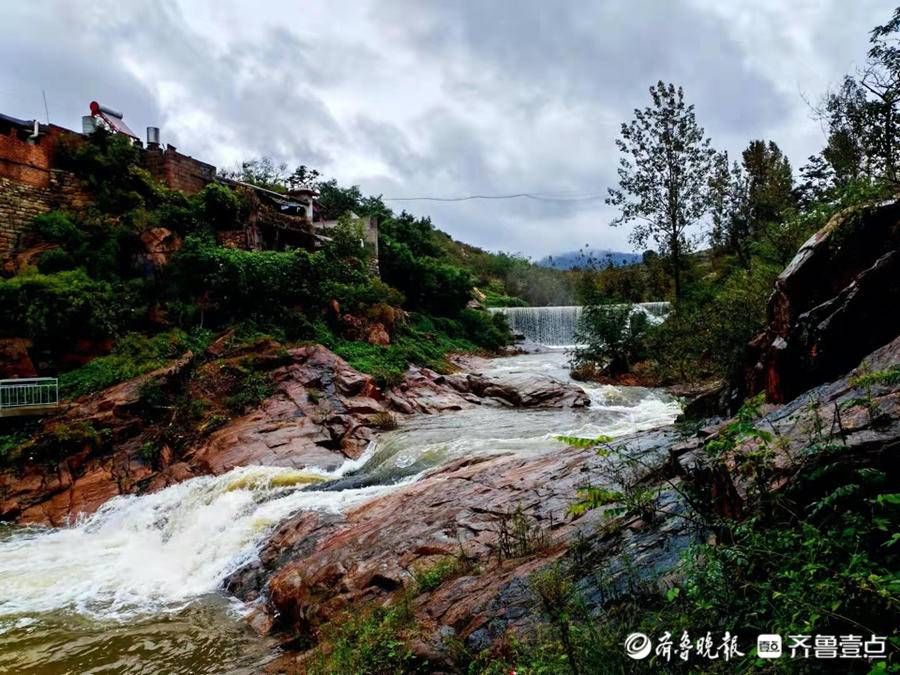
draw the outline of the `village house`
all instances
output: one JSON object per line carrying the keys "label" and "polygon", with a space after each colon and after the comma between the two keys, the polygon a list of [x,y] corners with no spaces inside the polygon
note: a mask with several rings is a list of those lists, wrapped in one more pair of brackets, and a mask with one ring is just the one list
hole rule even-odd
{"label": "village house", "polygon": [[[99,129],[129,137],[140,150],[141,164],[155,178],[167,187],[194,195],[212,182],[220,182],[242,193],[251,207],[243,229],[217,232],[221,245],[250,250],[316,249],[329,239],[328,233],[338,222],[321,218],[315,188],[305,187],[279,192],[220,176],[215,166],[181,153],[173,145],[160,143],[160,129],[148,126],[145,143],[126,125],[123,112],[91,101],[90,114],[82,117],[82,131],[78,132],[52,124],[43,124],[35,120],[23,120],[0,114],[0,269],[9,268],[10,261],[30,244],[32,219],[39,214],[58,209],[78,211],[91,202],[92,196],[77,176],[59,165],[57,148],[61,139],[67,136],[86,136]],[[361,219],[350,213],[363,226],[364,244],[374,251],[374,268],[377,273],[378,232],[377,222],[371,218]]]}

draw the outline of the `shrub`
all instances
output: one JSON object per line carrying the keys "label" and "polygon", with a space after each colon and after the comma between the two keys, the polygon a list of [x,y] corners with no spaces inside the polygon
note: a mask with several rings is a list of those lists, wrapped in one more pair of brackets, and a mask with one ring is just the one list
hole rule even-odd
{"label": "shrub", "polygon": [[62,374],[60,380],[61,393],[67,397],[75,397],[101,390],[112,385],[161,367],[190,350],[197,352],[202,351],[211,340],[211,334],[207,331],[197,331],[191,335],[177,329],[151,337],[134,333],[124,336],[116,345],[111,353],[105,356],[99,357],[76,369]]}
{"label": "shrub", "polygon": [[[224,185],[217,183],[210,183],[195,197],[196,213],[199,221],[215,230],[228,230],[239,229],[242,225],[246,215],[246,206],[239,195]],[[170,215],[186,215],[176,211],[172,211],[170,206]]]}
{"label": "shrub", "polygon": [[254,371],[246,372],[243,379],[238,385],[238,390],[226,399],[226,404],[232,412],[241,414],[258,405],[275,391],[271,381],[265,374]]}
{"label": "shrub", "polygon": [[453,556],[447,556],[428,566],[414,571],[415,588],[420,593],[430,592],[438,588],[446,581],[464,574],[467,570],[467,563]]}
{"label": "shrub", "polygon": [[654,355],[656,371],[663,380],[691,381],[705,377],[731,377],[741,365],[747,344],[764,326],[766,318],[766,305],[779,269],[758,261],[750,270],[736,269],[730,273],[718,290],[689,289],[684,300],[676,306],[663,323],[651,329],[649,335],[649,350]]}
{"label": "shrub", "polygon": [[36,216],[32,222],[33,229],[44,239],[49,242],[58,244],[67,250],[74,250],[84,244],[86,238],[84,232],[73,221],[71,215],[58,211],[53,211]]}
{"label": "shrub", "polygon": [[493,314],[483,311],[471,309],[463,309],[459,316],[459,323],[461,330],[450,330],[451,335],[463,337],[482,348],[493,351],[512,343],[512,337],[506,316],[502,314]]}
{"label": "shrub", "polygon": [[588,365],[598,366],[602,371],[610,375],[617,375],[628,372],[636,361],[645,358],[647,353],[646,342],[649,325],[645,314],[629,305],[604,303],[590,304],[583,308],[576,331],[576,341],[580,346],[573,351],[571,363],[573,368],[580,369]]}
{"label": "shrub", "polygon": [[415,657],[406,645],[405,636],[412,626],[413,620],[407,597],[396,605],[387,607],[373,606],[360,609],[330,622],[322,634],[323,645],[314,654],[309,664],[309,672],[316,674],[345,673],[357,673],[361,675],[376,675],[409,672],[415,672]]}
{"label": "shrub", "polygon": [[0,280],[0,329],[9,334],[31,338],[37,347],[70,345],[75,338],[102,338],[117,334],[128,322],[136,306],[141,306],[132,295],[117,290],[109,283],[90,279],[81,269],[48,274],[28,274]]}
{"label": "shrub", "polygon": [[474,285],[474,279],[468,271],[437,258],[416,256],[407,244],[383,237],[381,244],[379,260],[383,277],[388,283],[401,291],[406,298],[410,309],[425,311],[441,316],[457,316],[471,298],[471,290]]}

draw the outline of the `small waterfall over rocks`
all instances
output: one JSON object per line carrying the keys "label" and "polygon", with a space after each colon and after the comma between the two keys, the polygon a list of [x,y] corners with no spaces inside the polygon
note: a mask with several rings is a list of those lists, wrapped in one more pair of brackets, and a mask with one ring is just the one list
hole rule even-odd
{"label": "small waterfall over rocks", "polygon": [[[505,315],[514,334],[523,335],[526,339],[543,345],[561,347],[574,345],[576,331],[582,308],[582,306],[511,307],[490,308],[491,313],[500,313]],[[659,323],[664,319],[670,308],[670,302],[647,302],[634,305],[635,309],[644,313],[652,323]]]}

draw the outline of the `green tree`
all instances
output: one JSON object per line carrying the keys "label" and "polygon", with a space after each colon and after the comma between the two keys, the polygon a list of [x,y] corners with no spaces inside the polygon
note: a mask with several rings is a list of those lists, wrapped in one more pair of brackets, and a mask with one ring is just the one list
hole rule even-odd
{"label": "green tree", "polygon": [[896,183],[900,180],[900,118],[900,42],[897,37],[900,30],[900,7],[886,24],[875,27],[870,34],[870,46],[864,66],[855,75],[848,75],[838,90],[828,93],[815,110],[828,132],[827,143],[821,154],[830,167],[830,188],[841,188],[860,178],[880,180]]}
{"label": "green tree", "polygon": [[750,266],[751,245],[765,234],[770,223],[779,222],[794,203],[792,170],[789,162],[774,141],[753,140],[742,153],[742,163],[728,166],[727,153],[717,156],[710,182],[711,192],[710,202],[713,226],[711,237],[714,246],[734,253],[745,268]]}
{"label": "green tree", "polygon": [[630,240],[641,248],[651,239],[670,260],[676,300],[680,299],[682,291],[681,277],[686,255],[693,245],[686,229],[698,222],[710,209],[709,178],[716,154],[696,119],[693,106],[684,102],[683,88],[661,82],[649,88],[653,106],[634,110],[634,120],[622,125],[616,144],[622,154],[618,169],[619,187],[610,189],[606,202],[621,209],[621,213],[611,224],[635,223]]}

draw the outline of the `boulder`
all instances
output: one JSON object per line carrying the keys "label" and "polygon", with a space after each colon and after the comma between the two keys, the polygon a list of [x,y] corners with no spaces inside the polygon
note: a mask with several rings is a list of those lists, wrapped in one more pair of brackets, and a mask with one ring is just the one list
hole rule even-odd
{"label": "boulder", "polygon": [[0,379],[26,377],[36,377],[37,373],[28,351],[32,346],[32,341],[25,338],[1,338],[0,343]]}
{"label": "boulder", "polygon": [[378,322],[373,325],[369,331],[367,338],[367,340],[370,344],[375,345],[386,346],[390,344],[390,336],[386,328],[382,323]]}
{"label": "boulder", "polygon": [[740,393],[752,394],[763,390],[771,402],[784,402],[815,385],[834,379],[854,366],[861,358],[900,333],[900,210],[900,202],[890,202],[851,208],[836,215],[803,245],[793,260],[776,280],[774,292],[769,301],[767,327],[750,343],[743,381],[739,383]]}
{"label": "boulder", "polygon": [[168,263],[172,255],[182,247],[182,240],[175,232],[163,227],[154,227],[141,232],[140,238],[143,248],[140,257],[144,264],[155,269],[159,269]]}

